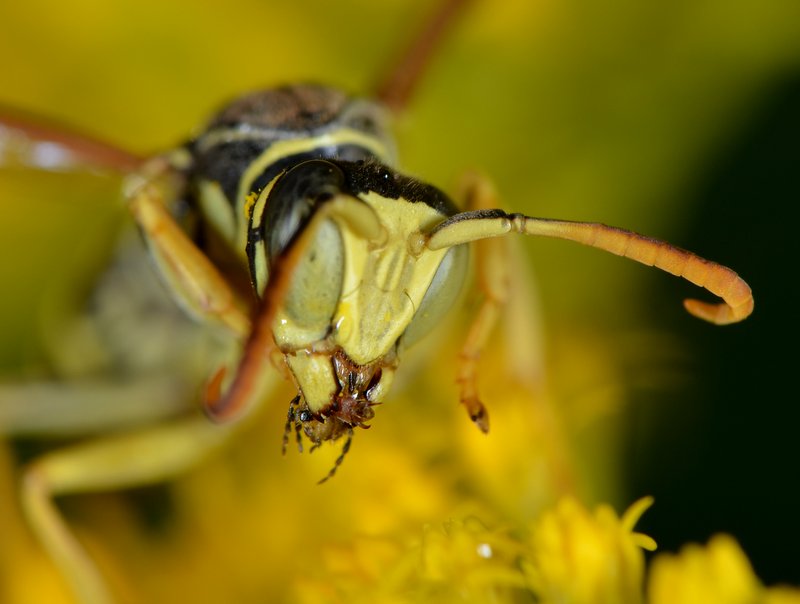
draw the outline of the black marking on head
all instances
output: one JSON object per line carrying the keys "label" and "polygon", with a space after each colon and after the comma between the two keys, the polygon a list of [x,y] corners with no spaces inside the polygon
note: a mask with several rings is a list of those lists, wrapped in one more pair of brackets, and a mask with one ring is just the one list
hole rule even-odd
{"label": "black marking on head", "polygon": [[349,161],[359,161],[372,157],[372,152],[364,147],[352,144],[336,145],[317,147],[309,151],[286,156],[270,164],[252,183],[251,190],[257,192],[271,182],[277,175],[294,167],[306,161],[314,159],[327,159]]}
{"label": "black marking on head", "polygon": [[[246,252],[250,268],[251,278],[255,285],[256,271],[256,243],[262,240],[266,242],[268,262],[274,262],[309,221],[318,207],[340,192],[355,197],[365,193],[374,192],[387,199],[403,199],[413,203],[424,203],[444,216],[458,215],[458,208],[442,191],[432,186],[396,172],[372,159],[353,161],[317,158],[294,164],[308,154],[298,154],[283,159],[270,165],[254,183],[254,189],[263,182],[267,183],[276,178],[277,170],[285,169],[284,173],[277,178],[268,194],[266,205],[260,224],[249,224]],[[359,153],[361,149],[354,146],[342,147],[351,153]],[[309,155],[320,152],[314,149]]]}
{"label": "black marking on head", "polygon": [[264,139],[248,139],[218,144],[197,156],[194,168],[194,175],[220,184],[223,192],[231,205],[235,206],[241,176],[249,166],[269,145],[271,141]]}
{"label": "black marking on head", "polygon": [[[249,167],[273,142],[269,139],[253,138],[221,143],[197,155],[194,168],[194,176],[219,183],[229,203],[235,208],[241,178]],[[365,160],[374,156],[370,150],[354,144],[322,146],[305,152],[285,156],[267,166],[251,185],[251,191],[259,191],[280,173],[306,160],[319,158],[338,159],[349,161]]]}
{"label": "black marking on head", "polygon": [[380,163],[371,159],[353,162],[334,161],[345,172],[347,192],[356,195],[373,191],[385,198],[394,199],[402,198],[412,203],[424,203],[445,216],[451,216],[458,213],[458,209],[449,197],[436,187],[422,182],[394,171]]}

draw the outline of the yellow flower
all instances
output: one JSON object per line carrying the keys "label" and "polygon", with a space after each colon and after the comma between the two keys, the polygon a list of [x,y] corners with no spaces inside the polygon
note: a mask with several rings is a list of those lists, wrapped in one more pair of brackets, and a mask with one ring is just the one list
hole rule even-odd
{"label": "yellow flower", "polygon": [[392,539],[362,538],[347,546],[328,548],[321,557],[321,567],[311,576],[304,577],[296,584],[294,601],[302,603],[364,602],[383,604],[433,602],[516,602],[515,593],[527,590],[526,581],[516,562],[524,555],[524,544],[501,531],[489,529],[474,516],[470,516],[424,527],[416,537]]}
{"label": "yellow flower", "polygon": [[706,547],[692,544],[684,547],[678,555],[661,554],[653,561],[648,586],[648,599],[651,604],[800,604],[800,590],[788,588],[765,588],[756,576],[746,556],[734,539],[726,534],[713,536]]}
{"label": "yellow flower", "polygon": [[643,513],[652,503],[652,498],[644,498],[634,503],[619,519],[609,505],[601,505],[592,513],[571,497],[561,500],[554,510],[546,512],[534,526],[531,538],[532,558],[524,567],[535,592],[543,603],[552,602],[582,604],[635,604],[642,601],[641,595],[644,572],[644,560],[642,549],[655,549],[656,543],[648,536],[632,532],[633,527]]}
{"label": "yellow flower", "polygon": [[[593,514],[572,498],[566,498],[532,525],[529,539],[523,537],[526,531],[491,528],[474,514],[463,515],[458,519],[424,527],[418,537],[393,539],[363,538],[347,546],[326,549],[309,574],[296,583],[293,601],[310,604],[348,602],[393,603],[446,602],[506,602],[527,601],[587,604],[635,604],[640,603],[644,572],[642,548],[655,548],[653,540],[632,530],[635,523],[652,502],[650,498],[639,499],[620,519],[608,505],[599,506]],[[493,515],[484,510],[480,516]]]}

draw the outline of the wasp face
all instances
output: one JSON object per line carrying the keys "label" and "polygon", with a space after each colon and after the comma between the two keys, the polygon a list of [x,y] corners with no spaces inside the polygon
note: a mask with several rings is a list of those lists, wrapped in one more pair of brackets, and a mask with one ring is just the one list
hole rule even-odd
{"label": "wasp face", "polygon": [[[253,208],[252,220],[260,225],[260,234],[252,249],[263,266],[274,266],[287,246],[305,231],[314,232],[303,250],[302,259],[293,267],[291,281],[273,323],[272,332],[298,387],[300,402],[292,418],[314,444],[336,439],[358,427],[365,427],[374,415],[373,406],[381,402],[390,389],[399,352],[435,325],[454,302],[462,284],[467,259],[464,247],[415,255],[411,241],[455,212],[454,206],[441,192],[375,163],[310,160],[277,177]],[[325,214],[324,220],[312,221],[345,197],[349,210]]]}

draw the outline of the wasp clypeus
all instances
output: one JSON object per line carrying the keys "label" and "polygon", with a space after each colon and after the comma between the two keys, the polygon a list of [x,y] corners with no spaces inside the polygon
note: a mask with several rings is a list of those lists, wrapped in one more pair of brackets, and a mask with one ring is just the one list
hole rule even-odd
{"label": "wasp clypeus", "polygon": [[[476,176],[466,180],[463,210],[439,189],[398,172],[385,110],[403,107],[443,31],[464,0],[447,0],[403,59],[368,100],[317,84],[288,85],[246,95],[219,110],[200,135],[174,150],[146,160],[91,139],[7,116],[0,123],[0,142],[23,163],[42,166],[41,146],[46,144],[61,167],[97,166],[126,173],[123,197],[172,300],[139,285],[143,267],[123,252],[92,294],[108,307],[124,303],[146,331],[168,322],[176,336],[154,342],[163,347],[152,356],[170,369],[155,382],[122,381],[131,393],[112,397],[152,401],[147,407],[119,404],[120,415],[104,404],[109,388],[37,385],[4,391],[4,405],[32,402],[24,413],[3,412],[9,432],[47,431],[48,410],[57,400],[82,404],[82,416],[60,430],[79,434],[132,421],[128,411],[135,407],[139,424],[170,417],[172,398],[186,367],[164,360],[200,339],[221,337],[221,358],[210,370],[200,396],[205,414],[50,454],[30,464],[21,486],[23,507],[39,538],[86,603],[111,600],[103,581],[64,524],[52,500],[58,495],[162,480],[189,466],[229,435],[224,425],[245,415],[269,396],[278,375],[294,382],[297,393],[289,405],[283,440],[284,451],[294,431],[300,449],[304,437],[314,445],[343,439],[342,453],[323,481],[333,476],[349,449],[355,430],[370,425],[377,405],[386,400],[404,351],[428,334],[455,303],[464,285],[471,242],[515,233],[570,240],[611,252],[680,276],[722,298],[718,305],[688,299],[684,304],[692,315],[720,325],[745,319],[754,308],[750,288],[732,270],[657,240],[606,225],[536,218],[497,210],[491,186]],[[490,425],[476,388],[476,362],[507,293],[506,275],[487,270],[480,280],[484,299],[462,347],[457,378],[461,400],[471,420],[485,433]],[[101,341],[108,365],[127,378],[135,378],[141,359],[134,353],[141,342],[126,347],[112,340],[117,317],[95,313],[89,338]],[[197,323],[181,323],[174,302]]]}

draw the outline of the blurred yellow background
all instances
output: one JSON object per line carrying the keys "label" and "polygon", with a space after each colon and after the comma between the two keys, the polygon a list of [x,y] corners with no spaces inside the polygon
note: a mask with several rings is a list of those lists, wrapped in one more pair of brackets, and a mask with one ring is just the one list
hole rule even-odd
{"label": "blurred yellow background", "polygon": [[[502,359],[486,359],[482,385],[494,424],[488,439],[477,433],[454,403],[453,362],[441,360],[379,410],[372,430],[359,435],[336,480],[320,488],[314,484],[337,454],[332,446],[313,457],[277,454],[289,390],[235,446],[160,493],[145,492],[147,503],[107,495],[71,497],[65,509],[118,590],[136,601],[255,602],[292,600],[305,579],[315,579],[328,547],[348,546],[355,537],[391,538],[458,515],[476,513],[506,526],[528,521],[563,491],[574,492],[587,502],[612,501],[619,511],[640,495],[625,472],[633,428],[628,409],[692,391],[710,369],[680,334],[695,330],[704,337],[712,329],[682,316],[679,301],[690,288],[628,262],[561,242],[527,241],[522,246],[535,274],[535,295],[541,311],[546,373],[545,405],[561,429],[550,432],[535,396],[505,379]],[[797,76],[800,65],[800,4],[794,0],[658,2],[475,1],[454,29],[396,128],[402,169],[452,192],[462,170],[477,167],[494,179],[506,208],[546,217],[606,222],[686,245],[698,180],[751,122],[779,81]],[[46,115],[138,153],[152,153],[185,141],[224,101],[255,88],[296,81],[319,81],[364,94],[406,43],[434,3],[419,1],[313,0],[302,2],[232,0],[222,3],[78,0],[69,4],[34,0],[0,4],[0,103]],[[78,300],[102,262],[124,216],[116,205],[118,181],[104,177],[0,171],[0,370],[9,375],[42,360],[41,328]],[[13,497],[15,468],[9,448],[0,460],[0,601],[69,601],[69,595],[20,523]],[[699,240],[692,251],[732,265],[737,251],[752,245],[745,230],[725,237],[728,252]],[[139,508],[157,507],[167,498],[173,524],[168,528],[144,528]],[[428,346],[448,342],[438,357],[455,356],[459,334],[455,326],[446,338],[433,337]],[[729,327],[730,348],[739,346],[736,335],[756,326]],[[747,365],[761,350],[738,352],[737,360]],[[23,584],[33,596],[19,599]]]}

